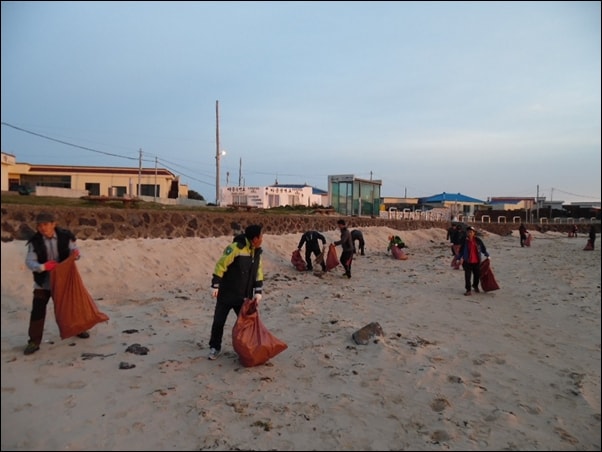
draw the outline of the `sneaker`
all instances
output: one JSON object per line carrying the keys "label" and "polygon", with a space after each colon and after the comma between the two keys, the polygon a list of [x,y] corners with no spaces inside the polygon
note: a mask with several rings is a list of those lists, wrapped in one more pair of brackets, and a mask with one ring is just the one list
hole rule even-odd
{"label": "sneaker", "polygon": [[217,359],[220,355],[221,354],[221,350],[218,350],[214,348],[211,348],[209,353],[208,358],[209,360],[213,360]]}
{"label": "sneaker", "polygon": [[471,290],[469,290],[465,292],[464,295],[465,296],[471,296],[472,294]]}
{"label": "sneaker", "polygon": [[476,293],[480,293],[480,291],[478,287],[474,287],[474,292]]}
{"label": "sneaker", "polygon": [[89,332],[85,331],[78,334],[77,337],[84,339],[86,339],[90,337],[90,336]]}
{"label": "sneaker", "polygon": [[29,341],[24,351],[25,356],[26,355],[29,355],[34,353],[40,349],[39,345],[35,344],[36,343]]}

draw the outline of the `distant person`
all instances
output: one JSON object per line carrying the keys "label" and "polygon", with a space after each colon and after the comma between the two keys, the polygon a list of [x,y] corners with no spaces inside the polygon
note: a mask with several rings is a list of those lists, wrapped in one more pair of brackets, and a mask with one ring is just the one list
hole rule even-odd
{"label": "distant person", "polygon": [[353,242],[350,231],[348,229],[344,220],[341,219],[337,221],[337,225],[340,231],[340,240],[334,242],[333,244],[336,246],[342,246],[342,251],[339,260],[345,271],[344,276],[350,279],[351,277],[351,265],[353,257],[354,251],[354,247]]}
{"label": "distant person", "polygon": [[595,248],[596,233],[596,229],[594,225],[593,224],[590,226],[589,233],[589,244],[590,250],[594,250]]}
{"label": "distant person", "polygon": [[[42,340],[47,309],[47,305],[51,297],[51,273],[59,263],[65,260],[72,254],[78,259],[80,255],[75,236],[71,231],[58,227],[53,214],[47,213],[41,213],[36,216],[37,231],[27,243],[27,252],[25,261],[27,268],[33,272],[34,285],[32,307],[30,315],[28,334],[29,340],[23,354],[30,355],[39,350]],[[89,338],[89,331],[81,331],[77,336],[84,339]]]}
{"label": "distant person", "polygon": [[[465,275],[465,287],[466,291],[463,295],[468,296],[472,295],[472,289],[477,293],[479,293],[481,254],[489,258],[489,254],[482,240],[476,236],[477,231],[474,227],[469,226],[466,231],[466,236],[462,243],[458,254],[456,257],[457,260],[462,260],[462,265]],[[472,285],[471,283],[472,276]]]}
{"label": "distant person", "polygon": [[395,235],[392,235],[388,236],[389,241],[387,249],[387,252],[391,251],[392,247],[395,246],[401,249],[407,247],[405,243],[401,238],[400,236]]}
{"label": "distant person", "polygon": [[578,232],[578,228],[576,224],[573,224],[572,228],[571,229],[571,234],[569,236],[573,237],[577,237]]}
{"label": "distant person", "polygon": [[459,247],[464,237],[464,232],[463,234],[462,228],[460,224],[456,224],[455,227],[453,224],[447,231],[447,236],[446,238],[450,240],[451,246],[451,251],[453,256],[458,255]]}
{"label": "distant person", "polygon": [[326,239],[324,235],[317,231],[313,230],[310,230],[303,233],[297,247],[299,251],[305,246],[305,252],[306,270],[309,271],[313,270],[312,261],[312,255],[315,255],[317,259],[321,255],[322,255],[322,259],[320,263],[323,272],[326,272],[326,265],[322,253],[323,252],[319,242],[322,241],[322,246],[326,246]]}
{"label": "distant person", "polygon": [[[359,252],[363,257],[365,254],[365,243],[362,231],[357,229],[355,229],[351,231],[351,236],[354,247],[354,253],[355,253]],[[356,248],[356,241],[358,242],[358,246]]]}
{"label": "distant person", "polygon": [[208,359],[213,360],[217,359],[221,354],[224,327],[228,316],[232,309],[238,317],[245,298],[254,298],[258,304],[262,297],[263,281],[262,263],[260,258],[263,235],[261,225],[251,225],[246,227],[244,233],[234,237],[233,242],[226,247],[223,254],[217,262],[214,269],[211,282],[211,295],[216,300],[209,344],[210,348]]}
{"label": "distant person", "polygon": [[522,248],[523,246],[524,248],[527,237],[528,232],[524,224],[525,223],[521,223],[519,227],[520,244]]}

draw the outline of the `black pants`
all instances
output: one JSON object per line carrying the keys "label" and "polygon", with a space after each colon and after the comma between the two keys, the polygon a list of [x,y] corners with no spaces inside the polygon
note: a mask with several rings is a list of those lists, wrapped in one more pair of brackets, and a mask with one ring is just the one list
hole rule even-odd
{"label": "black pants", "polygon": [[351,277],[351,266],[353,255],[353,251],[343,251],[341,254],[340,258],[340,262],[343,267],[345,270],[345,274],[349,277]]}
{"label": "black pants", "polygon": [[[323,252],[318,248],[311,248],[306,246],[305,253],[305,259],[307,266],[307,270],[311,270],[313,269],[312,260],[312,254],[317,257]],[[322,271],[326,272],[326,267],[324,259],[319,263],[322,267]]]}
{"label": "black pants", "polygon": [[[473,263],[475,264],[468,263],[463,263],[463,267],[465,274],[465,287],[466,291],[470,291],[472,286],[474,289],[478,289],[480,278],[480,263]],[[471,275],[473,280],[471,287]]]}
{"label": "black pants", "polygon": [[231,310],[234,310],[237,317],[239,313],[244,300],[241,300],[239,305],[235,305],[222,301],[216,301],[214,312],[213,324],[212,325],[209,346],[217,350],[221,350],[224,328],[228,316]]}
{"label": "black pants", "polygon": [[34,289],[33,294],[33,299],[28,332],[30,342],[40,345],[42,341],[43,333],[48,302],[51,297],[51,293],[50,290],[38,289]]}
{"label": "black pants", "polygon": [[[359,249],[359,253],[362,255],[365,255],[364,249],[365,245],[365,243],[363,239],[357,239],[352,241],[354,242],[354,251]],[[357,241],[358,242],[358,246],[356,249],[355,242]]]}

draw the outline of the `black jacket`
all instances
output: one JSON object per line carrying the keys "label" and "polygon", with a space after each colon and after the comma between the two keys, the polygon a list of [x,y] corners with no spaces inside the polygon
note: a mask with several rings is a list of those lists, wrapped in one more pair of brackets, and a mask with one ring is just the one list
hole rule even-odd
{"label": "black jacket", "polygon": [[[57,227],[56,226],[55,231],[57,238],[57,246],[59,255],[58,262],[61,262],[69,257],[70,253],[69,245],[71,241],[75,241],[76,237],[71,231]],[[27,243],[27,244],[31,243],[37,256],[39,264],[42,264],[48,261],[47,252],[43,236],[37,231],[32,238]],[[36,283],[41,286],[44,283],[47,273],[46,271],[39,273],[33,271],[33,276]]]}
{"label": "black jacket", "polygon": [[298,249],[302,248],[305,243],[306,249],[315,250],[320,252],[320,248],[319,241],[321,241],[324,246],[326,243],[326,239],[324,235],[316,231],[306,231],[302,236],[300,240],[298,245]]}

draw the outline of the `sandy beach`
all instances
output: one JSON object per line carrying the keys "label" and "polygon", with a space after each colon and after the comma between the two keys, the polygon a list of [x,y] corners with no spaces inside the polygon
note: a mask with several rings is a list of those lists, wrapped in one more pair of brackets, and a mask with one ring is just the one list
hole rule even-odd
{"label": "sandy beach", "polygon": [[[568,238],[566,234],[533,232],[533,246],[521,249],[517,232],[506,237],[482,233],[500,290],[464,297],[463,270],[454,270],[445,229],[400,232],[385,227],[364,228],[367,255],[354,258],[351,281],[343,277],[341,266],[321,276],[297,271],[289,261],[301,234],[263,236],[264,296],[258,309],[263,323],[289,348],[262,366],[243,368],[232,348],[230,332],[236,317],[231,313],[226,324],[222,356],[216,362],[206,359],[214,305],[209,288],[213,266],[232,237],[176,239],[146,239],[78,241],[82,256],[76,265],[88,290],[109,321],[93,327],[90,339],[69,338],[61,341],[50,302],[41,350],[24,357],[33,281],[24,263],[25,241],[2,243],[2,435],[1,450],[546,450],[601,450],[600,251],[583,251],[586,237]],[[365,345],[355,344],[351,334],[371,322],[379,322],[385,335]],[[408,246],[408,261],[393,260],[385,251],[389,234],[399,234]],[[148,348],[148,354],[140,355],[126,351],[133,343]],[[324,233],[330,242],[340,238],[334,229]]]}

